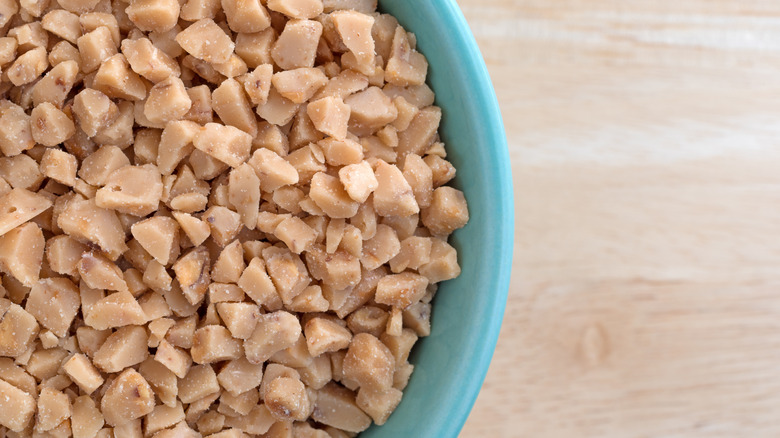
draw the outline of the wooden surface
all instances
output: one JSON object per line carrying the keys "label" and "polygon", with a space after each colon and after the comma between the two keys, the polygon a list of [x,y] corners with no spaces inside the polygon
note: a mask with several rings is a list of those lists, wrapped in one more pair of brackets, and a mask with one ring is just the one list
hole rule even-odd
{"label": "wooden surface", "polygon": [[663,437],[780,437],[780,1],[768,0],[459,0],[486,58],[498,94],[509,139],[515,190],[516,231],[513,276],[507,311],[499,343],[486,383],[463,431],[462,437],[604,438]]}

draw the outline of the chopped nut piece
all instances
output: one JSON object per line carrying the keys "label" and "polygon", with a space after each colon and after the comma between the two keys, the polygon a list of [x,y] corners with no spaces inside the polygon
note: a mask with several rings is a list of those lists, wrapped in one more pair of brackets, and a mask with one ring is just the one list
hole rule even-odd
{"label": "chopped nut piece", "polygon": [[87,394],[91,394],[93,392],[103,384],[104,380],[98,371],[84,354],[76,354],[63,364],[63,370],[79,387],[83,391]]}
{"label": "chopped nut piece", "polygon": [[187,374],[192,364],[192,360],[189,354],[179,348],[172,345],[167,340],[161,340],[154,357],[155,361],[163,365],[179,378],[184,378]]}
{"label": "chopped nut piece", "polygon": [[354,200],[361,203],[365,202],[370,195],[379,185],[373,170],[367,162],[364,161],[358,164],[352,164],[345,166],[339,170],[339,176],[340,180],[350,197]]}
{"label": "chopped nut piece", "polygon": [[431,261],[431,248],[432,246],[431,239],[423,237],[412,236],[405,239],[401,242],[401,248],[398,254],[389,262],[391,269],[394,273],[399,273],[407,269],[418,269]]}
{"label": "chopped nut piece", "polygon": [[377,213],[381,216],[408,216],[419,212],[419,207],[417,203],[411,187],[404,177],[401,171],[395,166],[379,160],[375,172],[379,184],[374,194],[374,207]]}
{"label": "chopped nut piece", "polygon": [[431,283],[448,280],[457,277],[461,271],[457,261],[457,251],[445,241],[438,239],[432,239],[432,243],[430,255],[430,262],[419,267],[418,272],[428,278]]}
{"label": "chopped nut piece", "polygon": [[217,325],[208,325],[196,330],[191,353],[193,361],[200,364],[217,362],[226,360],[237,359],[241,356],[242,350],[240,342],[232,337],[230,332],[227,328]]}
{"label": "chopped nut piece", "polygon": [[74,438],[91,438],[97,436],[98,431],[103,427],[104,423],[103,415],[98,408],[94,400],[86,394],[76,398],[73,402],[71,420],[71,427]]}
{"label": "chopped nut piece", "polygon": [[212,93],[212,105],[214,110],[220,118],[224,124],[233,126],[249,134],[253,137],[257,134],[257,124],[255,115],[245,94],[242,86],[236,79],[230,78],[221,83]]}
{"label": "chopped nut piece", "polygon": [[21,188],[31,190],[37,190],[43,181],[43,176],[40,172],[38,163],[30,156],[26,154],[22,154],[12,157],[4,157],[0,158],[0,176],[14,188]]}
{"label": "chopped nut piece", "polygon": [[[147,347],[147,335],[146,331],[143,327],[135,326],[126,326],[119,329],[110,335],[94,355],[93,363],[101,370],[108,373],[115,373],[144,361],[149,354]],[[104,405],[101,409],[108,418]],[[116,379],[112,385],[116,384]]]}
{"label": "chopped nut piece", "polygon": [[234,53],[230,56],[229,60],[223,63],[216,63],[210,64],[215,71],[228,78],[234,78],[242,75],[248,72],[248,67],[241,57],[240,57]]}
{"label": "chopped nut piece", "polygon": [[[84,352],[88,357],[93,357],[95,352],[99,349],[102,344],[112,332],[109,330],[96,330],[87,326],[81,326],[76,331],[76,335],[79,346],[82,352]],[[86,306],[82,306],[83,309]]]}
{"label": "chopped nut piece", "polygon": [[365,388],[361,388],[358,392],[356,399],[357,405],[365,412],[369,414],[377,425],[381,425],[385,424],[390,415],[400,403],[402,396],[402,391],[392,388],[377,390],[373,390]]}
{"label": "chopped nut piece", "polygon": [[194,245],[201,245],[209,236],[211,231],[207,222],[198,219],[187,213],[173,212],[173,216],[177,221],[186,235],[193,244]]}
{"label": "chopped nut piece", "polygon": [[249,33],[237,33],[236,40],[235,53],[239,56],[246,62],[249,68],[255,68],[264,64],[271,64],[273,61],[271,57],[271,49],[277,34],[272,27],[270,27],[259,32]]}
{"label": "chopped nut piece", "polygon": [[152,412],[147,415],[145,419],[145,433],[147,436],[164,429],[175,425],[185,419],[185,415],[182,403],[178,402],[175,406],[157,405]]}
{"label": "chopped nut piece", "polygon": [[68,278],[44,278],[32,286],[24,309],[35,317],[42,326],[50,330],[59,337],[65,337],[71,324],[78,312],[80,305],[79,290]]}
{"label": "chopped nut piece", "polygon": [[317,130],[325,134],[340,140],[344,140],[347,134],[348,124],[350,117],[350,106],[346,104],[338,97],[326,97],[309,103],[307,107],[307,113]]}
{"label": "chopped nut piece", "polygon": [[232,126],[226,126],[214,123],[207,123],[196,135],[193,141],[194,147],[211,156],[233,167],[237,167],[249,158],[251,146],[252,136]]}
{"label": "chopped nut piece", "polygon": [[105,297],[93,304],[89,312],[85,312],[85,323],[96,329],[101,330],[132,325],[143,325],[148,319],[140,304],[135,299],[129,291],[121,291]]}
{"label": "chopped nut piece", "polygon": [[[70,118],[63,112],[58,109],[51,103],[45,102],[33,108],[31,115],[31,132],[34,140],[38,143],[48,146],[55,146],[61,143],[75,134],[75,126]],[[68,167],[60,171],[67,171],[68,174],[72,173],[72,179],[75,180],[76,168],[75,163],[67,162],[60,162],[59,165]],[[58,179],[59,182],[68,183],[72,186],[72,181]],[[41,162],[42,168],[45,162]],[[51,166],[56,163],[50,163]],[[64,152],[56,151],[64,154]]]}
{"label": "chopped nut piece", "polygon": [[78,14],[82,14],[88,12],[96,7],[100,0],[57,0],[57,3],[63,8],[71,12]]}
{"label": "chopped nut piece", "polygon": [[203,435],[207,435],[221,431],[225,425],[225,416],[215,411],[209,411],[201,416],[196,423],[197,428],[199,433]]}
{"label": "chopped nut piece", "polygon": [[208,200],[205,196],[199,193],[192,192],[176,196],[176,197],[170,200],[170,207],[185,213],[192,213],[203,210],[206,207]]}
{"label": "chopped nut piece", "polygon": [[300,380],[284,377],[279,377],[270,382],[264,393],[264,401],[271,414],[279,421],[289,421],[293,420],[304,421],[309,415],[312,408],[306,392],[306,388]]}
{"label": "chopped nut piece", "polygon": [[340,429],[348,432],[357,433],[361,432],[366,429],[371,425],[371,418],[362,411],[355,403],[355,396],[353,392],[334,383],[330,383],[317,392],[314,401],[314,408],[312,414],[312,419],[320,423]]}
{"label": "chopped nut piece", "polygon": [[95,152],[84,158],[78,173],[81,178],[92,186],[103,186],[111,174],[115,171],[130,164],[129,160],[119,147],[113,146],[103,146]]}
{"label": "chopped nut piece", "polygon": [[189,110],[191,106],[191,101],[183,83],[181,79],[175,76],[170,77],[155,84],[150,90],[144,108],[144,115],[151,123],[165,123],[181,119]]}
{"label": "chopped nut piece", "polygon": [[377,389],[386,389],[392,387],[395,361],[391,352],[378,338],[366,333],[361,333],[354,336],[344,359],[343,370],[345,377],[358,383],[362,388]]}
{"label": "chopped nut piece", "polygon": [[316,232],[303,221],[297,217],[294,216],[283,220],[277,225],[274,231],[275,236],[285,243],[289,249],[297,254],[299,254],[306,250],[314,241],[316,237]]}
{"label": "chopped nut piece", "polygon": [[295,103],[303,103],[310,99],[316,92],[328,82],[328,79],[321,70],[314,68],[299,68],[293,70],[281,71],[273,75],[272,79],[272,83],[275,89],[284,97]]}
{"label": "chopped nut piece", "polygon": [[123,425],[152,412],[154,408],[154,395],[152,389],[142,375],[132,369],[125,369],[109,386],[101,401],[101,410],[105,418],[106,423],[115,427]]}
{"label": "chopped nut piece", "polygon": [[302,19],[308,19],[315,18],[323,12],[323,2],[320,0],[268,0],[268,8],[272,10],[283,14],[291,18]]}
{"label": "chopped nut piece", "polygon": [[96,29],[85,34],[78,38],[77,43],[80,56],[80,65],[82,73],[89,73],[95,71],[100,65],[104,61],[118,53],[116,43],[109,28],[105,26],[101,26]]}
{"label": "chopped nut piece", "polygon": [[175,324],[175,321],[169,318],[162,317],[154,320],[149,323],[148,328],[150,333],[148,346],[152,348],[158,348],[160,341],[162,341],[170,328]]}
{"label": "chopped nut piece", "polygon": [[167,406],[175,406],[176,402],[176,396],[178,389],[177,376],[162,364],[148,357],[139,367],[139,372],[148,382],[162,402]]}
{"label": "chopped nut piece", "polygon": [[424,162],[430,167],[433,175],[433,187],[436,188],[450,181],[455,177],[456,171],[452,164],[440,157],[435,155],[429,155],[424,158]]}
{"label": "chopped nut piece", "polygon": [[99,254],[89,253],[84,253],[78,264],[78,270],[81,277],[88,286],[95,289],[106,289],[120,291],[127,291],[128,289],[122,273],[121,269]]}
{"label": "chopped nut piece", "polygon": [[407,33],[402,27],[398,26],[396,29],[392,45],[391,56],[387,62],[385,78],[389,83],[403,87],[411,85],[420,85],[424,83],[426,78],[428,63],[424,56],[411,47]]}
{"label": "chopped nut piece", "polygon": [[464,227],[468,221],[469,216],[465,198],[462,192],[456,189],[449,187],[438,187],[433,193],[430,206],[422,211],[421,218],[424,225],[429,228],[432,233],[436,235],[450,235],[454,230]]}
{"label": "chopped nut piece", "polygon": [[259,180],[261,190],[265,192],[271,192],[283,186],[291,184],[296,184],[299,180],[297,171],[292,165],[274,152],[270,150],[261,148],[255,151],[248,163],[255,171]]}
{"label": "chopped nut piece", "polygon": [[190,251],[178,259],[172,268],[176,274],[176,278],[186,299],[193,305],[198,303],[203,300],[210,281],[209,271],[210,263],[209,251],[204,246],[199,246]]}
{"label": "chopped nut piece", "polygon": [[192,366],[184,379],[179,380],[179,392],[178,396],[182,403],[191,403],[204,397],[219,391],[219,386],[216,374],[211,366],[207,364]]}
{"label": "chopped nut piece", "polygon": [[160,139],[158,150],[157,161],[160,171],[164,175],[169,175],[175,170],[176,166],[194,150],[192,142],[200,128],[195,122],[182,120],[167,123]]}
{"label": "chopped nut piece", "polygon": [[423,155],[425,151],[433,142],[437,133],[442,114],[440,109],[432,106],[423,109],[415,116],[410,123],[408,128],[399,134],[399,143],[397,149],[400,158],[412,153],[419,155]]}
{"label": "chopped nut piece", "polygon": [[139,216],[146,216],[157,209],[162,195],[163,186],[160,174],[156,166],[149,164],[139,166],[126,166],[115,171],[107,178],[105,186],[96,192],[95,203],[99,207],[115,210],[119,212]]}
{"label": "chopped nut piece", "polygon": [[103,61],[98,69],[94,79],[93,87],[110,97],[136,101],[145,99],[147,94],[146,84],[137,73],[132,70],[127,60],[123,54],[116,54]]}
{"label": "chopped nut piece", "polygon": [[121,39],[119,23],[115,15],[107,12],[90,12],[79,16],[79,21],[82,31],[89,32],[94,30],[102,26],[109,28],[114,42],[117,47],[120,43]]}
{"label": "chopped nut piece", "polygon": [[37,47],[28,51],[16,58],[12,65],[3,73],[6,73],[10,82],[17,87],[32,82],[40,76],[49,66],[45,47]]}
{"label": "chopped nut piece", "polygon": [[229,361],[222,369],[218,375],[218,380],[221,386],[232,395],[238,395],[259,386],[262,381],[263,375],[263,368],[262,364],[252,364],[243,357],[236,360]]}
{"label": "chopped nut piece", "polygon": [[364,333],[368,333],[378,338],[384,332],[388,319],[388,313],[380,308],[372,306],[365,306],[350,314],[347,318],[347,325],[353,334]]}
{"label": "chopped nut piece", "polygon": [[83,90],[75,96],[73,104],[73,113],[81,128],[85,133],[91,137],[96,135],[99,131],[105,128],[113,122],[119,115],[119,111],[117,105],[110,100],[105,94],[93,89],[88,88]]}
{"label": "chopped nut piece", "polygon": [[260,0],[222,0],[221,4],[227,19],[228,26],[235,32],[250,33],[262,31],[271,25],[271,20],[267,11]]}
{"label": "chopped nut piece", "polygon": [[309,195],[319,208],[332,218],[348,218],[354,216],[357,212],[359,204],[352,199],[345,190],[338,179],[323,172],[319,172],[312,177]]}
{"label": "chopped nut piece", "polygon": [[67,357],[68,352],[61,348],[56,347],[49,350],[37,349],[32,353],[26,364],[26,371],[40,381],[55,377],[60,370],[62,361]]}
{"label": "chopped nut piece", "polygon": [[82,33],[78,15],[60,9],[50,11],[44,15],[41,21],[42,28],[49,32],[66,40],[71,43],[75,43]]}
{"label": "chopped nut piece", "polygon": [[249,264],[242,274],[237,284],[243,291],[259,305],[269,307],[273,307],[280,300],[275,287],[271,279],[267,274],[264,261],[260,258],[254,258]]}
{"label": "chopped nut piece", "polygon": [[405,272],[400,274],[392,274],[380,279],[377,288],[375,301],[378,303],[391,305],[402,309],[407,307],[413,303],[419,301],[425,294],[428,283],[428,279],[423,276],[409,272]]}
{"label": "chopped nut piece", "polygon": [[298,296],[297,295],[287,307],[290,310],[298,312],[323,312],[328,310],[329,304],[327,300],[323,297],[321,287],[316,285],[306,287]]}
{"label": "chopped nut piece", "polygon": [[315,96],[316,99],[332,96],[344,99],[350,95],[365,89],[370,84],[366,76],[352,70],[345,70],[335,77],[331,78],[327,84]]}
{"label": "chopped nut piece", "polygon": [[[39,327],[35,317],[26,311],[21,307],[5,299],[0,299],[0,355],[10,357],[18,357],[27,351],[39,331]],[[0,423],[9,427],[2,419],[2,414],[0,414]],[[2,386],[0,386],[0,393],[2,393]],[[0,412],[5,411],[0,408]]]}
{"label": "chopped nut piece", "polygon": [[[43,196],[24,189],[15,188],[0,197],[0,229],[0,237],[22,224],[32,219],[52,206],[52,202],[47,198]],[[0,126],[3,120],[0,117]]]}
{"label": "chopped nut piece", "polygon": [[188,70],[213,84],[218,84],[225,80],[225,77],[215,69],[214,65],[190,55],[186,55],[182,61],[182,66],[185,67],[184,73],[187,74]]}
{"label": "chopped nut piece", "polygon": [[71,407],[70,400],[66,394],[48,387],[43,387],[40,393],[37,402],[37,412],[35,426],[35,432],[45,432],[53,429],[71,415]]}
{"label": "chopped nut piece", "polygon": [[28,287],[34,286],[38,280],[45,248],[45,242],[42,230],[34,223],[28,222],[0,236],[0,270],[11,275],[22,284]]}
{"label": "chopped nut piece", "polygon": [[65,62],[75,62],[77,71],[81,70],[77,63],[80,63],[80,57],[78,49],[68,42],[63,40],[54,45],[51,49],[48,56],[48,60],[51,66],[55,66]]}
{"label": "chopped nut piece", "polygon": [[262,105],[267,102],[272,80],[273,70],[273,66],[269,64],[260,64],[252,72],[240,76],[236,79],[243,84],[244,90],[252,103],[255,105]]}
{"label": "chopped nut piece", "polygon": [[251,303],[235,303],[224,302],[217,303],[216,307],[220,317],[224,322],[233,337],[239,339],[246,339],[250,337],[261,314],[259,307]]}
{"label": "chopped nut piece", "polygon": [[243,248],[239,240],[235,240],[224,248],[218,257],[211,271],[211,280],[224,283],[237,283],[241,275],[245,268],[245,264],[243,254]]}
{"label": "chopped nut piece", "polygon": [[161,216],[155,216],[132,225],[131,230],[133,236],[149,254],[153,256],[160,264],[167,265],[172,262],[178,251],[178,226],[176,221],[172,218]]}
{"label": "chopped nut piece", "polygon": [[162,291],[164,292],[171,291],[172,287],[172,278],[168,273],[165,267],[155,260],[150,260],[143,274],[143,282],[155,291]]}
{"label": "chopped nut piece", "polygon": [[260,181],[253,167],[245,163],[231,171],[229,178],[229,200],[241,216],[243,224],[249,229],[255,229],[257,222],[257,215],[259,210],[260,196]]}
{"label": "chopped nut piece", "polygon": [[361,163],[363,156],[363,148],[360,143],[347,139],[340,141],[333,138],[327,138],[316,143],[323,149],[327,164],[334,166],[340,166],[351,165]]}
{"label": "chopped nut piece", "polygon": [[348,347],[352,338],[351,333],[344,327],[336,323],[324,318],[314,318],[305,324],[305,335],[309,353],[313,356],[319,356],[324,353],[337,351]]}
{"label": "chopped nut piece", "polygon": [[4,156],[9,157],[15,156],[26,150],[31,149],[35,144],[32,134],[31,125],[31,117],[20,107],[13,104],[0,113],[0,151]]}
{"label": "chopped nut piece", "polygon": [[219,0],[187,0],[185,4],[182,6],[180,15],[181,19],[188,21],[196,21],[205,18],[215,18],[221,6]]}
{"label": "chopped nut piece", "polygon": [[205,124],[213,121],[213,113],[211,105],[211,91],[207,85],[201,85],[189,88],[188,87],[187,92],[190,97],[192,103],[189,112],[182,118],[201,124]]}
{"label": "chopped nut piece", "polygon": [[290,313],[283,311],[277,311],[277,312],[261,315],[251,337],[244,342],[244,347],[246,352],[246,356],[249,362],[257,364],[266,361],[274,354],[295,344],[301,334],[301,328],[298,319]]}
{"label": "chopped nut piece", "polygon": [[126,10],[127,16],[140,30],[150,32],[165,32],[172,29],[178,21],[180,9],[180,3],[176,0],[132,0]]}
{"label": "chopped nut piece", "polygon": [[[195,150],[189,155],[188,163],[191,167],[196,178],[203,180],[211,180],[223,173],[230,167],[227,164],[199,150]],[[224,190],[224,198],[226,198],[226,187],[220,188],[223,184],[219,184],[214,191],[213,197],[220,196],[219,191]],[[225,199],[218,202],[216,201],[212,204],[221,205],[227,205],[227,200]]]}
{"label": "chopped nut piece", "polygon": [[261,118],[272,124],[279,126],[285,125],[291,121],[298,110],[299,105],[284,97],[274,88],[271,88],[265,103],[257,107],[256,112]]}
{"label": "chopped nut piece", "polygon": [[38,335],[40,342],[44,349],[54,348],[59,345],[59,340],[55,334],[48,330],[43,330]]}
{"label": "chopped nut piece", "polygon": [[36,409],[36,403],[33,397],[29,394],[0,379],[0,424],[14,432],[22,432],[31,420]]}
{"label": "chopped nut piece", "polygon": [[210,18],[206,18],[198,21],[185,29],[177,35],[175,39],[185,51],[196,58],[212,63],[220,63],[228,61],[233,51],[235,44],[225,32]]}
{"label": "chopped nut piece", "polygon": [[398,111],[389,97],[380,89],[376,87],[369,87],[369,88],[349,96],[344,101],[350,108],[350,122],[355,125],[367,128],[373,131],[378,129],[394,121],[398,115]]}
{"label": "chopped nut piece", "polygon": [[121,50],[129,63],[132,70],[155,84],[172,76],[178,76],[182,73],[178,63],[164,52],[155,47],[149,39],[145,38],[140,38],[135,40],[127,39],[123,40],[121,44]]}
{"label": "chopped nut piece", "polygon": [[371,33],[375,20],[373,16],[354,11],[344,10],[346,11],[338,11],[331,14],[334,25],[344,44],[356,58],[363,71],[364,70],[372,71],[375,63],[374,60],[375,54],[374,39]]}
{"label": "chopped nut piece", "polygon": [[315,59],[317,47],[323,28],[322,24],[316,21],[308,20],[299,20],[293,19],[286,23],[283,31],[272,48],[271,54],[276,64],[281,68],[286,70],[304,67],[313,67]]}
{"label": "chopped nut piece", "polygon": [[209,225],[211,229],[211,235],[215,242],[221,247],[225,246],[236,238],[242,226],[240,215],[225,207],[219,206],[215,206],[210,208],[204,213],[203,218]]}

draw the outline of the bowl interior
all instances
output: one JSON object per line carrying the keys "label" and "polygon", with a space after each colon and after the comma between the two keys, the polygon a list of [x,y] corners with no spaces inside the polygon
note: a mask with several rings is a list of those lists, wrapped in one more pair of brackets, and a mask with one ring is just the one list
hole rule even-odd
{"label": "bowl interior", "polygon": [[416,366],[401,403],[385,425],[373,427],[360,436],[375,438],[407,436],[414,437],[456,437],[466,419],[480,389],[494,350],[506,302],[511,266],[513,238],[513,195],[506,140],[496,99],[486,68],[470,30],[455,0],[380,0],[379,9],[395,16],[406,29],[416,34],[419,49],[429,60],[428,82],[436,94],[436,103],[443,111],[441,134],[447,148],[448,158],[457,168],[456,187],[464,191],[469,206],[470,218],[468,225],[454,234],[452,243],[458,250],[462,273],[460,277],[442,284],[434,300],[431,336],[420,340],[409,360]]}

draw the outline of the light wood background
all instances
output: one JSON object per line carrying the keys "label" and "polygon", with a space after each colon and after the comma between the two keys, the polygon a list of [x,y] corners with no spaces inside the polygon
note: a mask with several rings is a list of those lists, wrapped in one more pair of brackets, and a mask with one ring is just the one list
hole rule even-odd
{"label": "light wood background", "polygon": [[513,277],[503,330],[486,383],[463,431],[462,437],[604,438],[705,437],[780,437],[780,0],[459,0],[484,54],[498,94],[508,135],[515,189],[516,230]]}

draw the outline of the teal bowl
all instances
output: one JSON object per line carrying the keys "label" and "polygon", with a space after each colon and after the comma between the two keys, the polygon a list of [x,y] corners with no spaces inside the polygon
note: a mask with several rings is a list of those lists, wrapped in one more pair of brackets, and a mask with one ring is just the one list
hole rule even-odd
{"label": "teal bowl", "polygon": [[455,0],[379,0],[380,9],[395,16],[406,29],[416,34],[419,49],[429,60],[428,82],[436,94],[436,104],[442,108],[441,136],[447,148],[448,158],[457,168],[456,187],[464,191],[469,206],[470,222],[454,234],[452,243],[458,250],[462,273],[459,277],[442,284],[433,303],[432,334],[418,343],[410,358],[415,368],[401,403],[385,425],[372,427],[360,436],[370,438],[411,437],[451,438],[458,435],[475,401],[489,366],[498,336],[506,303],[511,267],[514,216],[512,182],[505,134],[497,101],[486,67],[473,36]]}

